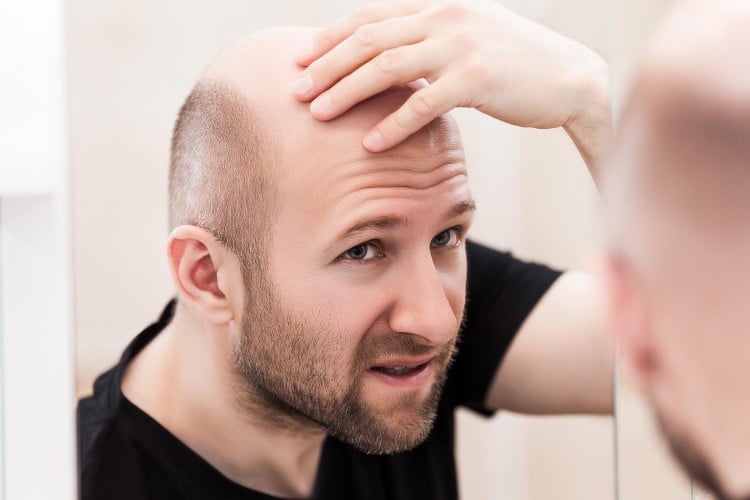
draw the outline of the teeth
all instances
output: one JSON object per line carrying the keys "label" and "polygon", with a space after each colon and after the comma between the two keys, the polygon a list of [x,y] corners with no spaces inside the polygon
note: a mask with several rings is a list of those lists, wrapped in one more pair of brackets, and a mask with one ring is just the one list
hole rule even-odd
{"label": "teeth", "polygon": [[419,367],[378,367],[379,370],[385,373],[392,375],[403,375],[410,372],[414,371]]}

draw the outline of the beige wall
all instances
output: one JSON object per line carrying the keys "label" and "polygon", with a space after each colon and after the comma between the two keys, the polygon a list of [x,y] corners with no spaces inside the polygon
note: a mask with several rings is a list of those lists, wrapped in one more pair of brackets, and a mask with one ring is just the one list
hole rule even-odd
{"label": "beige wall", "polygon": [[[352,3],[341,0],[322,2],[175,1],[111,0],[103,2],[67,0],[68,67],[75,278],[75,318],[79,392],[88,391],[94,375],[114,363],[125,344],[155,317],[173,292],[165,265],[166,213],[166,175],[170,133],[176,111],[202,68],[225,44],[252,30],[275,24],[323,24],[349,9]],[[557,266],[586,268],[597,251],[599,239],[598,200],[592,183],[570,140],[560,131],[521,130],[495,122],[473,111],[461,110],[457,113],[467,149],[472,185],[480,208],[473,233],[475,238]],[[465,498],[537,500],[561,499],[598,500],[614,498],[612,427],[609,419],[571,418],[526,418],[504,413],[489,421],[467,413],[460,415],[460,470]],[[591,46],[605,56],[609,47],[607,3],[600,0],[515,1],[507,5]],[[620,498],[638,500],[673,498],[646,493]],[[625,420],[620,427],[638,433],[640,428]]]}

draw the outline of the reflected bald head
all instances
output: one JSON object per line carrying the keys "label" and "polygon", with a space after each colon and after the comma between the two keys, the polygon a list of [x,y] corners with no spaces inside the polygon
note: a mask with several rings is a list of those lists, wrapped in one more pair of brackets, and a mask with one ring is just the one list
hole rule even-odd
{"label": "reflected bald head", "polygon": [[643,382],[673,451],[694,479],[720,493],[722,498],[746,498],[750,489],[746,468],[736,466],[750,460],[750,431],[745,423],[750,416],[750,399],[746,397],[750,341],[746,328],[750,318],[746,297],[750,294],[750,105],[750,4],[745,0],[720,0],[713,2],[690,1],[680,4],[654,38],[640,69],[620,127],[614,160],[605,173],[604,185],[613,268],[613,323],[620,345]]}
{"label": "reflected bald head", "polygon": [[[673,12],[650,46],[639,72],[622,121],[616,159],[605,181],[605,190],[615,213],[612,219],[621,240],[632,237],[633,226],[654,218],[654,210],[671,218],[663,223],[690,225],[690,231],[708,231],[717,238],[738,236],[737,227],[746,225],[746,214],[750,206],[750,74],[747,70],[750,51],[750,4],[742,0],[713,2],[686,2]],[[631,213],[640,205],[642,212],[627,220],[624,214]]]}

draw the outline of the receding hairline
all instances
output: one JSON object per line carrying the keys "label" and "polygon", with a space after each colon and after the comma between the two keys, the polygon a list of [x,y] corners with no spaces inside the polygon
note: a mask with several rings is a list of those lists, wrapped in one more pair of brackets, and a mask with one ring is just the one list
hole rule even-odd
{"label": "receding hairline", "polygon": [[170,228],[185,224],[206,228],[223,243],[238,251],[245,247],[243,238],[253,225],[266,232],[270,231],[270,221],[276,206],[273,169],[269,165],[276,146],[267,122],[236,86],[226,81],[202,77],[192,89],[180,110],[173,133],[169,180]]}

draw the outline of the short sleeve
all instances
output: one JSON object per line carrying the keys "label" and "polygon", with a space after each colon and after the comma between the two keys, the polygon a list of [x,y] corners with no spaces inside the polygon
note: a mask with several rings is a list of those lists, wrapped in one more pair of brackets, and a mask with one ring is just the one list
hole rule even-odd
{"label": "short sleeve", "polygon": [[535,306],[561,273],[544,265],[518,260],[509,253],[495,250],[469,241],[467,245],[468,276],[467,281],[467,300],[465,308],[464,324],[458,346],[458,353],[452,366],[446,390],[450,395],[453,404],[467,407],[488,416],[494,412],[483,406],[489,387],[502,360],[521,325]]}

